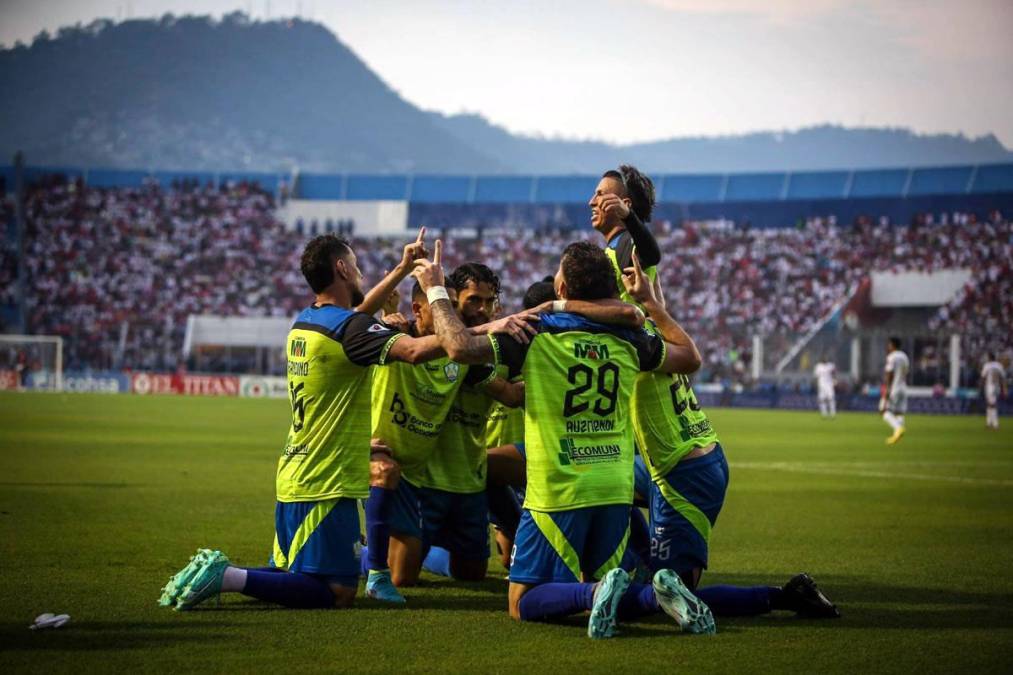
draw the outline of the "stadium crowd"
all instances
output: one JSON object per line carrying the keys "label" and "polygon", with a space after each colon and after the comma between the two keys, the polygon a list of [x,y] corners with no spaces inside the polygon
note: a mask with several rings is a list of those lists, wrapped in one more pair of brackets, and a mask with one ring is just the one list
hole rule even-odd
{"label": "stadium crowd", "polygon": [[[77,182],[52,181],[32,187],[26,197],[28,289],[26,312],[30,332],[67,336],[65,368],[130,368],[172,370],[183,367],[181,348],[189,314],[292,316],[310,300],[297,262],[306,238],[290,231],[275,217],[273,196],[245,182],[217,187],[186,182],[164,189],[153,183],[137,189],[94,189]],[[843,226],[832,218],[813,218],[795,227],[776,229],[735,228],[731,223],[658,223],[654,225],[664,260],[661,269],[662,286],[679,319],[704,349],[705,362],[700,381],[741,380],[748,378],[752,334],[763,335],[767,367],[813,327],[871,271],[930,270],[958,267],[973,269],[973,281],[934,317],[927,328],[965,334],[973,354],[990,348],[1006,354],[1005,328],[1013,323],[1013,225],[996,214],[985,223],[963,213],[906,225],[865,220]],[[515,311],[527,286],[555,270],[560,251],[573,240],[599,240],[589,226],[581,230],[485,231],[478,239],[444,235],[447,268],[469,260],[485,260],[501,275],[503,309]],[[354,238],[353,242],[369,286],[399,259],[402,240]],[[13,302],[14,249],[8,242],[0,254],[1,305]],[[7,207],[2,213],[8,227],[14,212]]]}

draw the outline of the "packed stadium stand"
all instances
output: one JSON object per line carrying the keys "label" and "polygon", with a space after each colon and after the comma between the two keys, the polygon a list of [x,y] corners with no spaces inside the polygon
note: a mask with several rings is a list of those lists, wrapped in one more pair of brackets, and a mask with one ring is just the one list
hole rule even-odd
{"label": "packed stadium stand", "polygon": [[[290,317],[310,299],[298,269],[299,252],[309,235],[345,228],[330,221],[290,227],[277,216],[277,202],[288,197],[307,199],[379,200],[412,197],[411,215],[431,214],[421,222],[444,232],[448,268],[469,259],[485,260],[502,275],[504,308],[515,310],[527,285],[555,271],[560,251],[573,239],[595,239],[584,203],[594,187],[594,177],[301,176],[292,181],[274,174],[196,175],[168,172],[83,172],[30,169],[25,172],[27,290],[24,307],[27,333],[64,335],[66,368],[174,370],[186,366],[180,351],[187,317],[193,314]],[[873,271],[972,269],[974,279],[932,318],[928,330],[963,334],[970,351],[1008,350],[1013,311],[1011,223],[999,213],[929,212],[895,223],[888,214],[847,219],[833,213],[786,220],[780,228],[754,227],[747,219],[692,217],[696,200],[769,200],[781,204],[846,195],[886,197],[894,190],[940,199],[933,191],[960,191],[966,204],[977,194],[1011,191],[1013,166],[949,169],[716,176],[659,176],[659,200],[678,198],[686,202],[660,201],[653,223],[663,252],[662,281],[678,317],[701,344],[706,358],[700,381],[749,380],[753,334],[763,336],[768,363],[784,352]],[[397,261],[404,237],[359,237],[353,240],[369,284]],[[4,202],[4,246],[0,263],[0,301],[9,324],[16,296],[12,201]]]}

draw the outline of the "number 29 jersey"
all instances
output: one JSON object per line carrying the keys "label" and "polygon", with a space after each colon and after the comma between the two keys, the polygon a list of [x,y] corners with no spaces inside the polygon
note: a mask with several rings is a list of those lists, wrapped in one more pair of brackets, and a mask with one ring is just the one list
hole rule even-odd
{"label": "number 29 jersey", "polygon": [[664,360],[665,346],[661,339],[644,331],[599,324],[572,313],[541,314],[537,333],[528,345],[522,345],[508,336],[494,335],[498,362],[508,365],[511,378],[521,373],[525,382],[525,432],[527,485],[524,507],[534,511],[552,512],[599,505],[633,504],[634,441],[629,416],[629,403],[635,379],[641,371],[657,369]]}
{"label": "number 29 jersey", "polygon": [[404,335],[389,328],[368,315],[332,305],[310,306],[300,313],[288,335],[286,346],[289,398],[292,411],[291,427],[277,468],[276,493],[279,502],[316,501],[341,497],[362,498],[368,496],[369,484],[371,365],[384,365],[390,346]]}

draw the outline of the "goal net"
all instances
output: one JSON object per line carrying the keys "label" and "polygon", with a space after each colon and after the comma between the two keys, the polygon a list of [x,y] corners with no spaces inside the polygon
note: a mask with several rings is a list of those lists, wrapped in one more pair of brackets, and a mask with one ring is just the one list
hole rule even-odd
{"label": "goal net", "polygon": [[26,390],[63,391],[63,337],[48,335],[0,335],[0,390]]}

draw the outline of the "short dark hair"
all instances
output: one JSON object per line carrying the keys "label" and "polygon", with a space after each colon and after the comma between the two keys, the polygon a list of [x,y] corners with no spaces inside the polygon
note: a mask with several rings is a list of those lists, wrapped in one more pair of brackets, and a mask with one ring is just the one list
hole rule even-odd
{"label": "short dark hair", "polygon": [[524,309],[531,309],[547,301],[552,301],[556,300],[556,296],[553,284],[545,281],[539,281],[531,285],[527,290],[523,298],[523,303]]}
{"label": "short dark hair", "polygon": [[997,360],[996,359],[995,352],[993,351],[988,351],[986,354],[987,359],[991,361]]}
{"label": "short dark hair", "polygon": [[576,300],[593,300],[618,297],[618,289],[612,265],[603,250],[590,242],[575,242],[567,246],[562,255],[561,264],[562,271],[567,290],[567,297]]}
{"label": "short dark hair", "polygon": [[901,349],[901,338],[896,336],[892,336],[888,338],[888,343],[896,349]]}
{"label": "short dark hair", "polygon": [[500,281],[497,275],[488,267],[482,263],[472,262],[468,262],[457,267],[451,274],[447,280],[452,287],[460,293],[467,287],[468,282],[473,282],[477,285],[481,283],[486,283],[490,285],[497,296],[500,294]]}
{"label": "short dark hair", "polygon": [[348,255],[353,251],[348,241],[343,238],[333,234],[325,234],[312,238],[304,248],[300,263],[301,272],[314,293],[321,293],[334,282],[334,264],[337,259]]}
{"label": "short dark hair", "polygon": [[619,181],[623,184],[625,192],[624,197],[628,197],[631,201],[633,210],[641,221],[646,223],[650,221],[655,203],[655,189],[653,183],[649,177],[642,173],[635,167],[623,164],[616,170],[610,170],[605,172],[602,177],[612,178]]}

